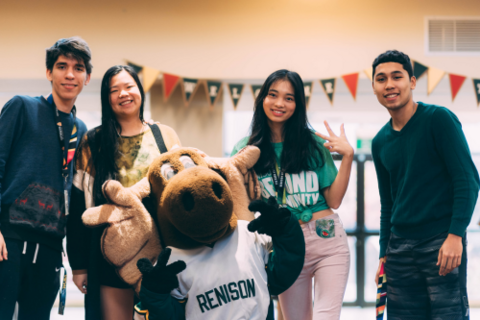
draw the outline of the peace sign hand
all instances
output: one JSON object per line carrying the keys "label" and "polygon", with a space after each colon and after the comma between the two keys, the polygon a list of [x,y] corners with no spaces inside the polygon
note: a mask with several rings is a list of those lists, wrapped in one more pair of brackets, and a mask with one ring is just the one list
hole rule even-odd
{"label": "peace sign hand", "polygon": [[343,156],[353,157],[354,151],[352,147],[349,143],[346,137],[344,128],[344,124],[341,125],[340,130],[340,135],[338,136],[334,133],[327,122],[328,121],[324,121],[325,126],[330,136],[328,136],[315,132],[316,135],[327,141],[324,145],[330,152],[336,152]]}
{"label": "peace sign hand", "polygon": [[180,260],[167,265],[171,252],[171,248],[165,248],[160,254],[157,261],[157,263],[154,267],[148,258],[142,258],[137,261],[137,266],[143,276],[142,285],[152,292],[162,294],[166,294],[179,286],[177,274],[183,271],[186,267],[185,261]]}

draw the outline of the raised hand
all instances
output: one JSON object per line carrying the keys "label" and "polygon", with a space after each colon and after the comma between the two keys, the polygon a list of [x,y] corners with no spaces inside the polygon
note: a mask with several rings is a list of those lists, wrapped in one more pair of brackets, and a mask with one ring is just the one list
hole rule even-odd
{"label": "raised hand", "polygon": [[344,156],[353,156],[354,150],[348,141],[345,134],[344,125],[342,124],[340,128],[340,135],[338,136],[333,132],[329,125],[327,121],[324,121],[325,126],[330,136],[327,136],[317,132],[314,133],[321,138],[327,141],[324,145],[330,152],[336,152]]}
{"label": "raised hand", "polygon": [[167,265],[171,252],[171,248],[165,248],[160,254],[157,263],[154,267],[148,258],[142,258],[137,261],[137,266],[143,276],[142,286],[155,293],[164,294],[170,293],[171,291],[179,286],[177,274],[183,271],[186,267],[185,262],[180,260]]}
{"label": "raised hand", "polygon": [[8,253],[5,241],[0,231],[0,261],[7,260],[8,260]]}
{"label": "raised hand", "polygon": [[270,236],[277,236],[282,234],[289,220],[291,215],[290,211],[286,208],[280,208],[275,198],[271,196],[268,200],[268,203],[260,200],[256,200],[250,203],[249,210],[254,212],[258,211],[261,215],[257,218],[248,224],[248,230],[251,232],[256,232],[266,234]]}

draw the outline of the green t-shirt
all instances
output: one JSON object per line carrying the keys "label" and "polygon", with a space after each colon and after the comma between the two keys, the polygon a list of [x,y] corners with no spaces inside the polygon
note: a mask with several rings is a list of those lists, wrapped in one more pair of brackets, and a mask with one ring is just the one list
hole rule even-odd
{"label": "green t-shirt", "polygon": [[117,177],[117,179],[124,187],[128,187],[132,186],[146,176],[150,165],[156,157],[160,156],[160,152],[157,145],[155,138],[150,128],[149,127],[146,131],[137,135],[129,137],[121,137],[118,149],[119,151],[119,156],[115,159],[119,170]]}
{"label": "green t-shirt", "polygon": [[[314,212],[328,209],[329,207],[321,191],[325,188],[329,187],[334,181],[338,171],[328,150],[323,146],[324,140],[315,135],[315,139],[319,144],[323,159],[320,166],[310,171],[303,171],[297,174],[285,173],[285,179],[286,205],[291,212],[299,219],[305,222],[310,221]],[[265,202],[271,196],[276,196],[275,190],[271,173],[266,174],[258,176],[262,191],[262,198]],[[272,143],[276,156],[277,163],[281,169],[280,161],[284,143]],[[245,137],[236,144],[231,154],[232,156],[247,145],[249,137]]]}

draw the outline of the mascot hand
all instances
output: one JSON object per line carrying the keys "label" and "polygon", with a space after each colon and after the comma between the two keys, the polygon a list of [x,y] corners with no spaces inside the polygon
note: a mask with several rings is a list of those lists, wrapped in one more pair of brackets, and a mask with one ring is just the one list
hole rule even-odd
{"label": "mascot hand", "polygon": [[179,286],[177,274],[183,271],[186,267],[185,261],[177,261],[169,265],[167,265],[171,252],[171,248],[165,248],[160,254],[157,263],[154,267],[148,258],[142,258],[137,261],[137,266],[143,276],[142,285],[147,289],[153,292],[161,294],[167,294]]}
{"label": "mascot hand", "polygon": [[291,215],[290,211],[286,208],[280,208],[277,203],[276,199],[274,197],[270,197],[267,203],[260,200],[256,200],[250,203],[249,207],[248,207],[250,211],[258,211],[261,215],[257,218],[249,223],[248,227],[248,231],[262,233],[274,237],[282,234],[286,225],[287,225]]}

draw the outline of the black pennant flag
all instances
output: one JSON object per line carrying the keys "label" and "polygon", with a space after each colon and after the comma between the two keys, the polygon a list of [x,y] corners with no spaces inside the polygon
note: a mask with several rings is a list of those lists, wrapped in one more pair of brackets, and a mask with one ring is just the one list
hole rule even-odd
{"label": "black pennant flag", "polygon": [[333,105],[334,96],[335,90],[336,79],[335,78],[332,78],[328,79],[321,79],[320,82],[321,85],[331,104]]}
{"label": "black pennant flag", "polygon": [[127,62],[128,66],[132,67],[137,74],[141,72],[143,68],[143,67],[133,63],[129,62]]}
{"label": "black pennant flag", "polygon": [[254,97],[254,99],[256,99],[259,93],[262,86],[263,85],[251,85],[252,93]]}
{"label": "black pennant flag", "polygon": [[477,107],[480,103],[480,79],[473,79],[474,89],[476,95],[477,101]]}
{"label": "black pennant flag", "polygon": [[190,101],[190,100],[194,93],[198,83],[198,79],[184,78],[183,77],[183,81],[185,98],[186,106]]}
{"label": "black pennant flag", "polygon": [[309,102],[312,92],[313,82],[309,81],[311,82],[304,82],[305,98],[306,107],[308,110]]}
{"label": "black pennant flag", "polygon": [[207,96],[209,97],[210,107],[213,107],[216,102],[221,90],[222,86],[222,82],[216,81],[207,80],[206,83],[206,87],[205,85]]}
{"label": "black pennant flag", "polygon": [[413,61],[413,71],[414,75],[418,80],[422,75],[426,74],[425,73],[428,69],[428,67],[424,65],[417,62],[418,61]]}
{"label": "black pennant flag", "polygon": [[235,110],[240,99],[243,91],[244,85],[245,84],[228,84],[229,89],[232,100],[234,107]]}

